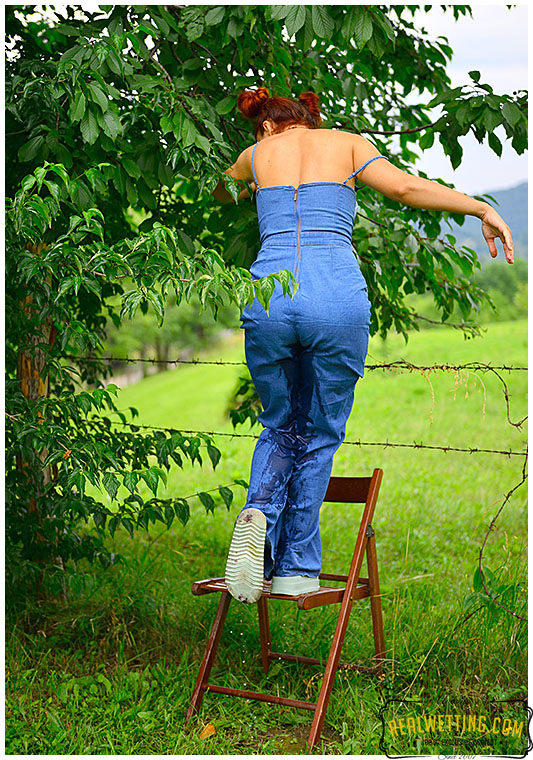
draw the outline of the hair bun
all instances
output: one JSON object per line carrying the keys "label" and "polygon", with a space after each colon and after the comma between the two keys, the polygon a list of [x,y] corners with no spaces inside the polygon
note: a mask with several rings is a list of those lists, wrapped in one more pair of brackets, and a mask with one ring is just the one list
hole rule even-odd
{"label": "hair bun", "polygon": [[264,87],[260,87],[256,90],[252,91],[244,91],[238,96],[237,105],[242,114],[247,118],[254,119],[258,114],[263,104],[268,100],[270,96],[268,88]]}
{"label": "hair bun", "polygon": [[317,94],[313,92],[304,92],[299,95],[299,101],[303,103],[307,108],[311,115],[320,119],[319,98]]}

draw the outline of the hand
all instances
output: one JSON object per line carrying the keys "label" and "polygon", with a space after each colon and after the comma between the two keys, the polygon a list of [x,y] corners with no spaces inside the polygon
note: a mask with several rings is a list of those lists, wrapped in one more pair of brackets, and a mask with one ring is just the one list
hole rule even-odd
{"label": "hand", "polygon": [[502,242],[504,252],[508,263],[514,263],[514,253],[511,233],[510,229],[499,214],[489,205],[486,210],[480,215],[482,222],[482,233],[488,245],[490,254],[494,259],[498,253],[494,239],[499,238]]}

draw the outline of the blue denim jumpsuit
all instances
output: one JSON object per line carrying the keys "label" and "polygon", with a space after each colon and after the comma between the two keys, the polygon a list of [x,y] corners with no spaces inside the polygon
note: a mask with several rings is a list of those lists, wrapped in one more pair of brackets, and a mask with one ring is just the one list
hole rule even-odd
{"label": "blue denim jumpsuit", "polygon": [[370,309],[366,283],[352,249],[352,233],[356,208],[356,192],[346,183],[379,155],[368,161],[343,182],[303,182],[296,189],[293,185],[259,186],[254,167],[255,143],[252,153],[252,168],[255,184],[261,248],[251,269],[252,277],[257,278],[286,269],[292,270],[300,286],[293,299],[284,295],[278,282],[271,299],[268,316],[257,299],[240,316],[245,334],[245,353],[248,366],[263,407],[259,420],[264,427],[254,449],[246,508],[257,508],[266,515],[265,577],[298,575],[319,577],[322,558],[319,524],[319,513],[330,478],[334,454],[344,439],[346,423],[353,405],[355,384],[363,374],[368,345]]}

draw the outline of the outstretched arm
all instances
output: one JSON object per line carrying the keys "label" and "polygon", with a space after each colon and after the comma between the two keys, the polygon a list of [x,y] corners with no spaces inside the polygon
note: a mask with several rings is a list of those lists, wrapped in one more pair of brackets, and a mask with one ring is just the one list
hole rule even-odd
{"label": "outstretched arm", "polygon": [[[497,257],[495,239],[500,237],[508,264],[514,262],[512,238],[510,228],[492,206],[487,203],[479,201],[439,183],[412,175],[399,169],[389,161],[374,161],[357,176],[357,180],[377,190],[387,197],[416,208],[432,209],[476,216],[482,220],[482,233],[488,245],[491,257]],[[375,147],[366,139],[358,135],[354,135],[354,152],[361,163],[379,154]]]}
{"label": "outstretched arm", "polygon": [[[254,191],[256,186],[254,185],[251,164],[251,155],[252,145],[241,153],[234,164],[227,169],[224,173],[238,180],[242,180],[250,182]],[[215,199],[222,203],[233,203],[234,199],[226,189],[223,180],[221,179],[212,194]],[[248,189],[244,188],[238,196],[239,200],[249,197]]]}

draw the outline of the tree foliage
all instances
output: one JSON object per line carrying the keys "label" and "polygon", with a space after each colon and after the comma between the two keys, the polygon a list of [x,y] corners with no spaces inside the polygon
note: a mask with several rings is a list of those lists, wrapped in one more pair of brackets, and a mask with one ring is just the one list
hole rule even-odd
{"label": "tree foliage", "polygon": [[[93,13],[68,5],[65,20],[51,19],[35,6],[8,6],[6,28],[9,42],[6,75],[7,302],[8,522],[9,566],[18,578],[27,577],[25,561],[40,571],[38,559],[96,557],[111,561],[104,548],[105,529],[145,527],[148,521],[182,519],[187,513],[179,499],[163,504],[157,500],[157,485],[171,462],[197,461],[204,445],[214,465],[220,454],[211,440],[180,435],[116,431],[113,421],[127,422],[113,401],[113,390],[99,387],[109,368],[97,358],[109,319],[117,326],[137,312],[153,310],[162,325],[169,292],[178,304],[193,297],[215,314],[224,302],[240,308],[257,297],[266,308],[277,279],[289,296],[296,286],[289,271],[253,282],[249,270],[258,246],[256,215],[249,200],[220,208],[210,195],[222,172],[253,139],[249,124],[236,113],[236,96],[243,88],[264,84],[277,94],[295,96],[308,88],[319,93],[325,126],[369,134],[381,152],[404,170],[437,137],[455,167],[461,162],[460,137],[471,132],[499,155],[503,146],[494,131],[500,125],[518,154],[526,149],[526,92],[498,95],[472,70],[469,84],[452,89],[445,69],[452,52],[445,38],[431,39],[413,23],[414,6],[148,6],[106,5]],[[440,235],[441,213],[405,208],[367,189],[359,194],[361,212],[353,239],[373,304],[371,332],[417,328],[416,316],[403,304],[407,294],[430,292],[444,321],[458,308],[464,328],[476,329],[471,317],[484,297],[470,276],[479,265],[474,252]],[[83,493],[85,481],[104,486],[113,502],[113,510]],[[126,208],[149,214],[138,230],[131,230]],[[41,386],[37,393],[23,375],[38,363]],[[470,12],[467,6],[446,6],[456,19]],[[138,490],[143,481],[155,497],[145,501]],[[96,390],[78,392],[76,377]],[[228,179],[228,187],[236,199],[238,184]],[[429,117],[436,106],[442,110],[436,121]],[[94,531],[78,529],[84,521],[94,526]]]}

